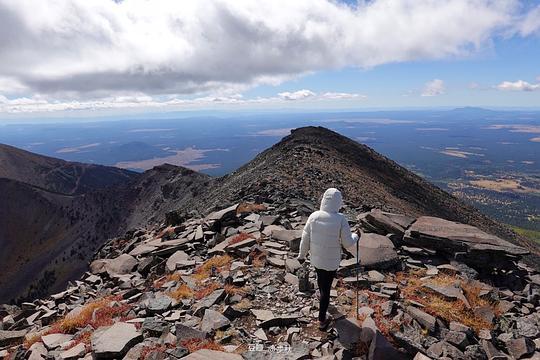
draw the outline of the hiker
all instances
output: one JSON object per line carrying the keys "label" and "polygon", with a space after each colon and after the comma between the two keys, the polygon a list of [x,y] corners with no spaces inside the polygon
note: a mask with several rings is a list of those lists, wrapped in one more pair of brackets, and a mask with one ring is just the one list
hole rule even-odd
{"label": "hiker", "polygon": [[319,321],[319,329],[323,331],[329,326],[332,320],[331,316],[327,316],[327,311],[330,299],[330,292],[333,280],[340,263],[342,251],[341,247],[349,248],[357,243],[359,238],[357,234],[352,234],[347,220],[343,214],[339,213],[342,203],[342,196],[340,191],[334,188],[330,188],[325,191],[322,199],[320,210],[315,212],[310,215],[303,230],[298,259],[302,264],[305,260],[307,253],[310,252],[311,264],[315,267],[317,276],[317,282],[320,294]]}

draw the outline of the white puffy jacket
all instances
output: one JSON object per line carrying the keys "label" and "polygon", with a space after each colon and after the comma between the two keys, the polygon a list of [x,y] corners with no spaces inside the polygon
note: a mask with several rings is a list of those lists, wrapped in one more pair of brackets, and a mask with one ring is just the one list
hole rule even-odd
{"label": "white puffy jacket", "polygon": [[303,231],[298,259],[305,259],[309,250],[311,257],[311,263],[316,268],[332,271],[337,269],[341,260],[341,247],[349,248],[358,241],[358,235],[351,233],[350,227],[344,215],[338,212],[342,205],[342,197],[340,191],[334,188],[330,188],[324,192],[320,210],[313,213],[309,216]]}

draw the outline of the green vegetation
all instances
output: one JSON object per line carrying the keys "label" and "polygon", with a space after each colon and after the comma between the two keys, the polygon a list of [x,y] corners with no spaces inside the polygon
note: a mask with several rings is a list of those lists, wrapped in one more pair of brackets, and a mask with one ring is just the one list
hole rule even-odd
{"label": "green vegetation", "polygon": [[522,228],[521,227],[511,226],[512,229],[517,233],[525,237],[540,244],[540,231]]}

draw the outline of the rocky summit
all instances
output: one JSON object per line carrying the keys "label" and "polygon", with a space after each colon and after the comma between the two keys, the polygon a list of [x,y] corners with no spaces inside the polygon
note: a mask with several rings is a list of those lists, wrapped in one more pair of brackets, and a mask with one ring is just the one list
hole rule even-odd
{"label": "rocky summit", "polygon": [[[15,359],[239,359],[540,359],[540,275],[537,268],[529,265],[534,247],[515,236],[505,236],[509,231],[417,177],[382,182],[393,167],[404,177],[404,170],[389,162],[372,165],[354,164],[354,153],[347,153],[348,140],[322,128],[306,128],[297,131],[241,169],[226,177],[198,183],[197,190],[182,198],[180,209],[165,213],[174,205],[161,202],[162,220],[135,227],[101,245],[81,276],[70,282],[62,291],[10,305],[0,305],[0,358]],[[318,296],[315,273],[309,262],[301,264],[296,260],[302,231],[308,216],[319,207],[316,192],[336,181],[336,170],[347,201],[343,209],[353,230],[361,235],[359,245],[345,250],[331,294],[332,323],[326,331],[318,330]],[[295,186],[287,186],[284,167],[288,155],[291,173],[310,156],[315,162],[309,177],[291,180]],[[336,159],[324,173],[323,158],[340,150],[348,160],[351,179],[342,176]],[[353,191],[364,185],[383,192],[364,199]],[[414,193],[403,184],[413,184],[422,200],[410,203],[405,200]],[[351,183],[354,173],[364,176],[359,183]],[[430,207],[426,200],[445,200]],[[463,213],[440,210],[446,205]],[[186,184],[175,171],[176,182]],[[329,137],[346,143],[329,143]],[[369,151],[371,161],[380,156]],[[149,183],[153,174],[143,174]],[[265,169],[273,164],[275,172]],[[363,167],[372,167],[372,174]]]}

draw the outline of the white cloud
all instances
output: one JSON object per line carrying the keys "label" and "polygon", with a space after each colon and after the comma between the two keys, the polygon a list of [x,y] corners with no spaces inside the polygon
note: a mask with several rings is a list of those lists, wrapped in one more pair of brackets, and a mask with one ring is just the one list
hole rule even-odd
{"label": "white cloud", "polygon": [[[28,90],[28,94],[40,94],[62,99],[97,98],[141,92],[145,94],[201,94],[237,91],[261,84],[275,84],[311,72],[349,66],[366,68],[388,63],[462,56],[481,48],[501,31],[515,26],[516,15],[520,10],[519,0],[452,0],[446,1],[420,0],[386,0],[360,1],[352,7],[332,0],[277,0],[269,1],[247,0],[188,0],[184,1],[170,0],[59,0],[55,1],[25,0],[0,0],[0,77],[7,77]],[[10,89],[4,89],[4,94],[11,94]]]}
{"label": "white cloud", "polygon": [[278,94],[279,97],[285,100],[301,100],[313,97],[317,96],[316,95],[315,93],[309,90],[303,89],[304,90],[300,90],[293,92],[283,92]]}
{"label": "white cloud", "polygon": [[169,108],[175,110],[198,108],[216,105],[232,105],[267,104],[281,104],[292,101],[309,101],[313,102],[322,101],[352,99],[364,99],[365,95],[350,93],[333,93],[329,92],[318,94],[310,90],[305,89],[296,91],[280,93],[276,96],[247,99],[240,94],[233,94],[221,96],[207,96],[190,99],[171,97],[162,98],[149,96],[142,94],[130,96],[117,96],[102,98],[95,100],[82,100],[52,101],[39,96],[14,98],[10,99],[0,94],[0,113],[25,113],[67,111],[113,109]]}
{"label": "white cloud", "polygon": [[433,79],[425,84],[421,95],[422,96],[426,97],[435,96],[441,95],[445,93],[445,85],[443,81],[439,79]]}
{"label": "white cloud", "polygon": [[518,80],[513,82],[509,81],[504,81],[496,86],[497,90],[510,91],[531,91],[540,90],[540,84],[532,84],[528,82],[522,80]]}
{"label": "white cloud", "polygon": [[534,34],[540,34],[540,4],[525,14],[516,25],[518,33],[523,36],[528,36]]}

